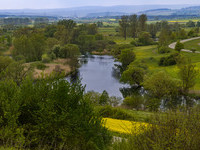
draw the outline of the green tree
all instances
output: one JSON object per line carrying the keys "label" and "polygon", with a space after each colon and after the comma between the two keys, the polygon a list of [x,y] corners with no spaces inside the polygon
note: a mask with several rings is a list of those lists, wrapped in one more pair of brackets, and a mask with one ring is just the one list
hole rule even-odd
{"label": "green tree", "polygon": [[156,38],[156,33],[157,35],[158,30],[155,24],[151,23],[152,24],[147,25],[147,31],[151,34],[151,38]]}
{"label": "green tree", "polygon": [[172,78],[167,74],[164,72],[159,72],[145,78],[143,84],[145,89],[149,91],[152,96],[159,99],[170,96],[175,95],[176,95],[179,89],[179,84],[176,80]]}
{"label": "green tree", "polygon": [[65,20],[60,20],[58,23],[58,25],[64,26],[67,30],[73,30],[76,26],[76,22],[70,19],[69,20],[63,19]]}
{"label": "green tree", "polygon": [[77,58],[78,57],[80,53],[79,48],[77,45],[73,44],[68,44],[63,47],[61,47],[60,51],[59,56],[63,58],[72,58],[70,59]]}
{"label": "green tree", "polygon": [[188,93],[190,88],[194,87],[197,81],[198,75],[199,75],[199,71],[193,63],[192,65],[188,59],[188,63],[180,65],[179,66],[179,76],[181,80],[182,84],[182,91],[185,95],[186,94]]}
{"label": "green tree", "polygon": [[125,49],[121,51],[120,57],[120,61],[122,64],[123,69],[126,69],[129,64],[134,61],[136,57],[134,52],[130,49]]}
{"label": "green tree", "polygon": [[99,104],[102,105],[108,105],[109,103],[109,96],[107,92],[107,91],[104,90],[101,96],[100,95]]}
{"label": "green tree", "polygon": [[196,27],[200,27],[200,21],[198,21],[196,25]]}
{"label": "green tree", "polygon": [[137,84],[135,85],[141,86],[142,82],[143,82],[145,73],[143,69],[141,68],[136,67],[132,66],[129,66],[127,70],[123,72],[122,76],[120,80],[121,81],[125,83],[127,83],[131,85],[131,86]]}
{"label": "green tree", "polygon": [[194,22],[190,20],[190,21],[186,23],[186,26],[189,27],[195,27],[195,22]]}
{"label": "green tree", "polygon": [[13,42],[14,48],[13,54],[14,56],[15,57],[19,55],[20,55],[24,56],[27,62],[36,61],[40,61],[42,59],[42,55],[45,50],[45,48],[46,44],[44,35],[41,33],[31,33],[28,35],[23,35],[15,38]]}
{"label": "green tree", "polygon": [[124,100],[122,105],[123,105],[129,108],[130,109],[134,109],[138,110],[142,109],[142,105],[144,104],[144,98],[142,96],[138,95],[134,95],[130,97],[126,97]]}
{"label": "green tree", "polygon": [[129,18],[130,26],[131,37],[136,38],[137,37],[138,23],[138,19],[136,13],[135,15],[131,15]]}
{"label": "green tree", "polygon": [[129,18],[128,16],[122,16],[120,21],[119,22],[120,27],[120,31],[125,40],[126,40],[127,36],[127,32],[129,25],[128,17]]}
{"label": "green tree", "polygon": [[13,61],[11,58],[3,56],[0,56],[0,73],[1,73],[6,70],[6,69]]}
{"label": "green tree", "polygon": [[61,43],[61,45],[63,45],[71,43],[72,38],[72,34],[70,32],[72,31],[67,30],[64,25],[59,25],[58,24],[57,29],[54,35],[56,39],[60,41]]}
{"label": "green tree", "polygon": [[141,32],[138,38],[139,45],[140,44],[146,46],[146,45],[150,45],[154,42],[153,41],[151,37],[150,33],[146,32]]}
{"label": "green tree", "polygon": [[139,16],[139,20],[138,20],[141,33],[142,32],[146,31],[146,27],[147,17],[145,14],[143,14]]}
{"label": "green tree", "polygon": [[179,54],[181,50],[184,49],[184,44],[179,41],[178,41],[175,46],[175,50],[179,52]]}

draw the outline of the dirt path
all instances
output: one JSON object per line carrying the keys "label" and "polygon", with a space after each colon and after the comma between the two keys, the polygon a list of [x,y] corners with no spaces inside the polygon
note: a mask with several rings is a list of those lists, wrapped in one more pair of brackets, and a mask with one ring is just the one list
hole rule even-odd
{"label": "dirt path", "polygon": [[[194,37],[196,38],[192,38],[179,41],[182,43],[183,43],[194,40],[199,39],[200,39],[200,37]],[[175,42],[171,44],[170,43],[169,48],[174,49],[175,49],[176,43],[178,42]],[[193,51],[185,49],[182,49],[181,51],[193,53]],[[199,51],[194,52],[196,53],[200,53]]]}

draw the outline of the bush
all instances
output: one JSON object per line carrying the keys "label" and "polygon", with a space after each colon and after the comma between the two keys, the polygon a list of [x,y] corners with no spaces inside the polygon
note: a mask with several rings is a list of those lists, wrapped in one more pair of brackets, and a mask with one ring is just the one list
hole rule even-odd
{"label": "bush", "polygon": [[130,42],[131,45],[136,46],[138,45],[137,41],[134,40]]}
{"label": "bush", "polygon": [[160,54],[169,53],[170,52],[169,48],[165,46],[160,46],[162,47],[158,47],[158,51]]}
{"label": "bush", "polygon": [[51,62],[51,58],[46,54],[43,54],[42,57],[42,62],[45,63],[50,63]]}
{"label": "bush", "polygon": [[44,64],[40,62],[35,62],[37,63],[33,63],[32,66],[33,66],[40,70],[44,70],[47,66]]}
{"label": "bush", "polygon": [[119,108],[114,108],[110,106],[105,106],[103,107],[98,107],[96,108],[98,113],[99,113],[100,116],[107,118],[119,119],[124,120],[130,120],[134,121],[135,120],[134,116],[131,115],[125,112],[123,109]]}
{"label": "bush", "polygon": [[146,32],[142,32],[139,36],[138,40],[138,44],[139,46],[143,46],[152,45],[154,43],[151,37],[150,33]]}
{"label": "bush", "polygon": [[131,136],[125,140],[121,141],[123,142],[116,142],[113,147],[114,150],[131,150],[164,150],[168,149],[173,150],[199,150],[200,148],[200,112],[199,108],[195,108],[191,110],[168,112],[165,115],[158,113],[150,120],[151,126],[147,127],[147,129],[142,128],[140,129],[141,133],[142,134],[131,134]]}
{"label": "bush", "polygon": [[170,66],[178,64],[177,63],[177,58],[179,54],[173,54],[167,57],[162,57],[159,62],[159,66]]}
{"label": "bush", "polygon": [[90,100],[83,97],[84,89],[78,82],[72,85],[64,79],[57,79],[53,80],[46,78],[46,79],[35,81],[29,79],[23,80],[22,84],[18,85],[11,80],[4,81],[0,81],[0,101],[2,102],[0,106],[0,118],[2,118],[0,124],[0,145],[7,146],[5,144],[12,146],[16,149],[26,148],[31,149],[100,149],[105,149],[108,144],[110,144],[111,137],[108,131],[104,126],[101,117],[94,111],[93,107],[90,103]]}
{"label": "bush", "polygon": [[22,55],[17,55],[19,56],[15,56],[14,59],[14,60],[19,61],[25,60],[25,57]]}
{"label": "bush", "polygon": [[142,96],[138,95],[133,95],[135,96],[127,97],[125,98],[123,102],[123,105],[130,109],[136,109],[137,110],[142,109],[142,105],[144,104],[144,98]]}
{"label": "bush", "polygon": [[179,52],[183,49],[184,49],[184,44],[179,41],[178,41],[175,46],[175,50]]}

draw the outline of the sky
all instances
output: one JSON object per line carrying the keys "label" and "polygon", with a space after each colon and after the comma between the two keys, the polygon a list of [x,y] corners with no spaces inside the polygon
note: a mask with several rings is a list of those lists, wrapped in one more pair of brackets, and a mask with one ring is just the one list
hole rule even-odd
{"label": "sky", "polygon": [[79,6],[104,6],[123,5],[140,5],[159,4],[183,4],[199,4],[200,6],[200,0],[0,0],[0,9],[22,9],[26,8],[37,9],[58,8],[81,7]]}

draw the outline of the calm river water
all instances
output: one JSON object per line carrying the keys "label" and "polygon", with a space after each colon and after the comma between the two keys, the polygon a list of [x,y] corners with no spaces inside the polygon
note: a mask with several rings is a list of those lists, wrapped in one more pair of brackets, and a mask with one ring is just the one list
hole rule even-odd
{"label": "calm river water", "polygon": [[124,87],[128,87],[128,85],[120,83],[119,80],[119,72],[116,66],[114,65],[118,65],[120,64],[119,62],[115,62],[115,59],[111,56],[103,55],[105,56],[92,55],[92,56],[80,58],[80,62],[82,62],[82,64],[80,68],[79,67],[79,71],[78,75],[81,80],[82,85],[86,85],[86,92],[89,91],[93,91],[102,93],[105,89],[109,94],[109,96],[123,97],[121,91],[120,93],[120,89]]}

